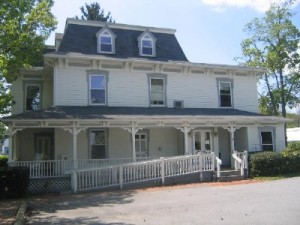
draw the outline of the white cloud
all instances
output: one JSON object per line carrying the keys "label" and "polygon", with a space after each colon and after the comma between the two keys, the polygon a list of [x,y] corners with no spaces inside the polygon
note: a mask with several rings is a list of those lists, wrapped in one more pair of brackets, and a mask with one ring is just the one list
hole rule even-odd
{"label": "white cloud", "polygon": [[[205,4],[211,6],[215,11],[220,12],[224,11],[226,7],[249,7],[255,10],[260,12],[264,12],[269,9],[269,8],[272,3],[277,3],[282,1],[280,0],[200,0]],[[298,5],[300,2],[300,0],[296,0],[294,5]]]}

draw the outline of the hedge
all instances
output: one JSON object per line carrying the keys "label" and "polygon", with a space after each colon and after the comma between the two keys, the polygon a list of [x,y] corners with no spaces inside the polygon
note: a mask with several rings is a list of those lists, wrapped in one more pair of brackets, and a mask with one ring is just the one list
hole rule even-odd
{"label": "hedge", "polygon": [[250,177],[263,176],[274,176],[282,174],[291,173],[300,171],[300,154],[287,154],[272,152],[259,152],[261,153],[257,153],[250,156],[249,163]]}
{"label": "hedge", "polygon": [[9,156],[4,155],[0,155],[0,168],[5,167],[7,167],[8,157]]}
{"label": "hedge", "polygon": [[28,186],[29,186],[29,168],[25,167],[9,167],[7,168],[3,167],[1,168],[0,169],[0,199],[7,198],[17,198],[22,197],[26,194]]}

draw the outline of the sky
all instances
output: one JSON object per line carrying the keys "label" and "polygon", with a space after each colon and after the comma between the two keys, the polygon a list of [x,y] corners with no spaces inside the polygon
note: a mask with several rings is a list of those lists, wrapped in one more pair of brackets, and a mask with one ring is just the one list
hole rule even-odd
{"label": "sky", "polygon": [[[280,0],[103,0],[99,1],[95,0],[55,0],[52,12],[58,21],[56,33],[63,33],[65,24],[67,18],[72,18],[77,15],[80,16],[80,7],[86,3],[99,2],[105,13],[110,12],[116,23],[177,29],[176,36],[189,61],[200,63],[231,64],[238,64],[233,58],[241,56],[241,49],[240,44],[243,39],[247,38],[247,34],[243,30],[246,24],[257,17],[262,17],[264,13],[269,7],[271,2],[277,2]],[[293,19],[295,25],[300,29],[300,0],[296,0],[293,10],[297,12]],[[45,44],[54,45],[54,31]]]}

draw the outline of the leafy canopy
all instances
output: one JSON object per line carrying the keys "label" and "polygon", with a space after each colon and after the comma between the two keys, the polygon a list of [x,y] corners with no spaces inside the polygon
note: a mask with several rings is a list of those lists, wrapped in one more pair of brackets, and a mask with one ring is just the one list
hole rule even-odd
{"label": "leafy canopy", "polygon": [[1,0],[0,15],[0,94],[0,114],[6,113],[6,112],[12,102],[11,96],[7,82],[11,82],[15,79],[21,68],[26,68],[36,64],[38,61],[42,61],[42,57],[45,41],[49,36],[52,31],[54,31],[57,22],[51,12],[51,8],[53,5],[53,0],[8,0],[10,1]]}
{"label": "leafy canopy", "polygon": [[80,7],[80,10],[82,14],[80,17],[76,16],[75,15],[75,19],[89,20],[105,22],[114,23],[115,21],[112,17],[110,12],[108,12],[105,16],[105,13],[103,9],[101,9],[101,7],[99,3],[95,2],[94,3],[88,4],[86,2],[85,6]]}
{"label": "leafy canopy", "polygon": [[294,2],[293,0],[287,0],[287,1],[272,5],[262,18],[256,18],[245,26],[245,32],[247,32],[249,36],[247,39],[243,40],[241,44],[243,55],[242,60],[242,64],[255,67],[265,67],[268,71],[260,77],[260,83],[264,86],[262,93],[260,93],[260,108],[262,113],[278,115],[280,110],[283,117],[286,117],[286,106],[295,107],[299,102],[300,80],[300,73],[299,69],[300,62],[299,51],[300,31],[292,22],[293,13],[291,12],[291,8]]}

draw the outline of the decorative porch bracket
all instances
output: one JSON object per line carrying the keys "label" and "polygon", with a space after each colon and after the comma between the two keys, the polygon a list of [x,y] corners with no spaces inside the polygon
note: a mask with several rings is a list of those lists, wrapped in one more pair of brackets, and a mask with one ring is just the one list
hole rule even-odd
{"label": "decorative porch bracket", "polygon": [[188,134],[191,130],[195,129],[194,128],[187,126],[183,126],[185,127],[179,127],[175,128],[177,129],[184,133],[184,149],[185,155],[187,155],[191,152],[189,152],[188,143]]}
{"label": "decorative porch bracket", "polygon": [[231,145],[230,143],[231,149],[231,153],[234,153],[235,149],[235,141],[234,132],[241,127],[233,126],[229,126],[231,127],[223,127],[223,129],[227,129],[225,130],[229,131],[230,135],[230,139],[231,143],[230,141]]}
{"label": "decorative porch bracket", "polygon": [[123,127],[123,129],[127,131],[131,134],[132,146],[132,153],[133,161],[136,161],[136,151],[135,140],[135,136],[138,131],[144,129],[140,127],[137,127],[133,125],[134,126],[128,127]]}

